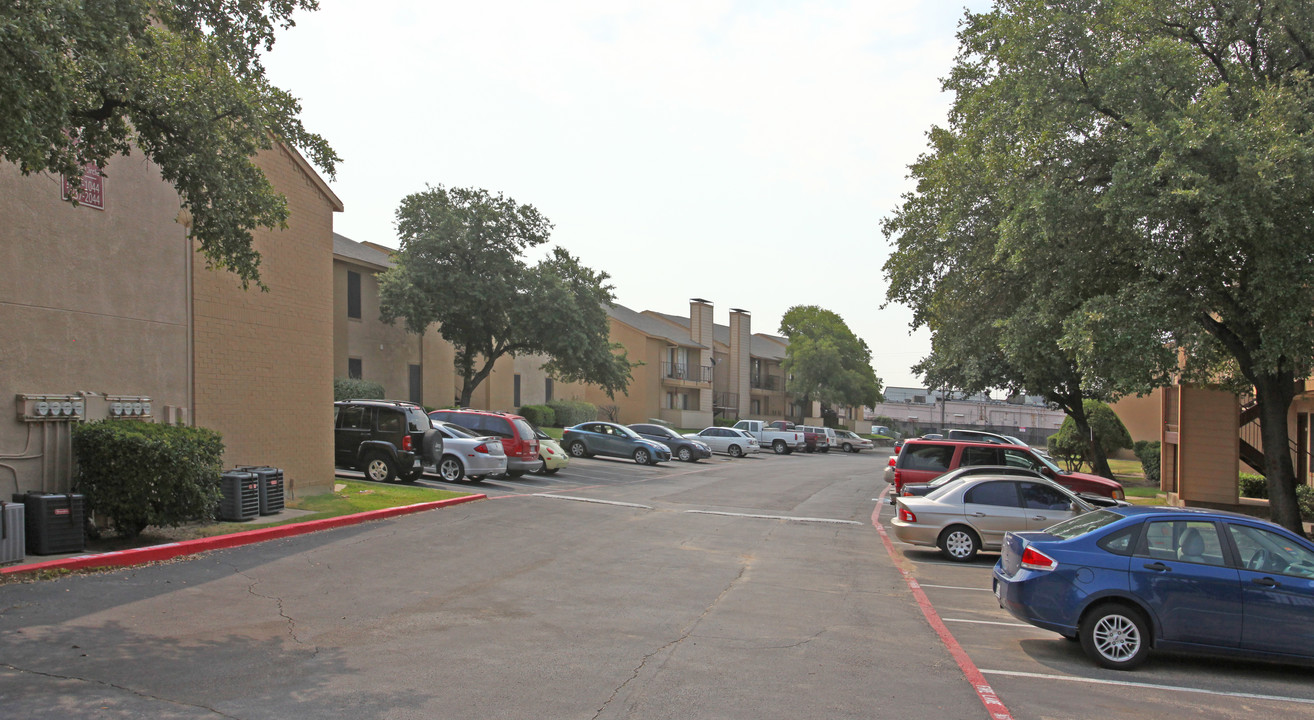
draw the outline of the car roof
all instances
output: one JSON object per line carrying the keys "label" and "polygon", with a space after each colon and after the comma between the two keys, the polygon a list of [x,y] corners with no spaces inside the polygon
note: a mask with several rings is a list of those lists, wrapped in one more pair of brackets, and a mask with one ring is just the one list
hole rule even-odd
{"label": "car roof", "polygon": [[430,415],[441,412],[449,412],[467,414],[475,414],[523,419],[523,416],[512,413],[500,411],[483,410],[468,408],[455,409],[449,408],[444,409],[438,409],[431,411]]}
{"label": "car roof", "polygon": [[1017,447],[1025,449],[1032,449],[1027,446],[1017,446],[1010,443],[1005,443],[948,439],[940,439],[920,437],[908,439],[904,443],[905,447],[920,445],[937,445],[974,446],[994,448],[1005,447]]}
{"label": "car roof", "polygon": [[1219,519],[1246,519],[1267,522],[1260,518],[1231,511],[1194,507],[1130,505],[1102,508],[1128,517],[1158,515],[1167,517],[1178,516],[1211,517]]}

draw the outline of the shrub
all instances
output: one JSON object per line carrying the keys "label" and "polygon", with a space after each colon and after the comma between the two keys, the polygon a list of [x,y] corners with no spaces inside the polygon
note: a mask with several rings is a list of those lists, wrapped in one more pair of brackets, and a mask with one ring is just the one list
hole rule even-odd
{"label": "shrub", "polygon": [[1158,484],[1160,480],[1160,459],[1161,447],[1159,441],[1138,441],[1132,449],[1141,463],[1144,475],[1148,482]]}
{"label": "shrub", "polygon": [[717,417],[714,420],[714,426],[719,427],[733,427],[737,421],[731,418]]}
{"label": "shrub", "polygon": [[1314,521],[1314,487],[1305,484],[1301,484],[1296,486],[1297,503],[1302,520],[1307,521]]}
{"label": "shrub", "polygon": [[553,400],[547,404],[555,413],[556,426],[567,427],[598,419],[597,408],[590,403],[574,400]]}
{"label": "shrub", "polygon": [[1239,486],[1239,492],[1242,497],[1261,499],[1268,499],[1268,488],[1266,478],[1257,474],[1241,473],[1238,480]]}
{"label": "shrub", "polygon": [[378,383],[352,378],[334,378],[334,401],[354,399],[383,399],[385,395],[384,387]]}
{"label": "shrub", "polygon": [[116,533],[125,537],[136,537],[148,526],[176,526],[185,522],[213,516],[221,497],[220,477],[224,447],[219,433],[203,428],[183,427],[135,421],[117,420],[74,425],[73,450],[78,467],[74,487],[84,495],[89,511],[107,517]]}
{"label": "shrub", "polygon": [[556,427],[556,414],[552,407],[545,405],[527,405],[519,408],[517,414],[522,415],[529,422],[538,427]]}

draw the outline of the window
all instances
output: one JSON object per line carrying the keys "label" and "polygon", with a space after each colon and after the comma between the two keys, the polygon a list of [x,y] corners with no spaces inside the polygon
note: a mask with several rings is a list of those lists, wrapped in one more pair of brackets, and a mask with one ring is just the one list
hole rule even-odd
{"label": "window", "polygon": [[1228,528],[1239,553],[1242,566],[1251,571],[1288,575],[1314,580],[1314,554],[1277,533],[1242,524],[1229,524]]}
{"label": "window", "polygon": [[369,420],[367,412],[368,408],[357,405],[349,405],[341,408],[338,418],[338,427],[345,429],[368,429],[368,424]]}
{"label": "window", "polygon": [[362,361],[360,358],[348,358],[348,377],[352,379],[363,379]]}
{"label": "window", "polygon": [[417,404],[422,404],[423,400],[423,389],[422,366],[417,364],[408,364],[409,382],[409,400]]}
{"label": "window", "polygon": [[359,320],[362,316],[361,303],[361,276],[358,272],[347,271],[347,317]]}
{"label": "window", "polygon": [[549,403],[553,401],[554,397],[553,390],[553,380],[548,377],[545,381],[545,403]]}
{"label": "window", "polygon": [[905,447],[902,454],[907,456],[907,461],[901,463],[905,469],[914,470],[923,470],[943,472],[948,470],[954,451],[953,447],[940,445],[931,445],[927,446]]}
{"label": "window", "polygon": [[521,375],[516,373],[513,377],[513,406],[518,408],[522,406],[521,399]]}
{"label": "window", "polygon": [[983,483],[968,490],[964,497],[965,503],[1005,507],[1019,507],[1017,483],[1001,481]]}
{"label": "window", "polygon": [[1037,471],[1039,472],[1044,466],[1039,463],[1028,453],[1024,450],[1019,450],[1008,448],[1003,448],[1004,460],[1003,464],[1014,467],[1020,467]]}
{"label": "window", "polygon": [[378,431],[383,432],[397,433],[401,431],[403,427],[403,416],[400,412],[389,410],[380,410],[378,420]]}
{"label": "window", "polygon": [[751,414],[756,415],[762,414],[760,408],[760,401],[755,399],[750,402],[750,410]]}
{"label": "window", "polygon": [[974,447],[964,447],[962,459],[960,466],[993,465],[998,465],[1000,462],[998,450],[994,448]]}
{"label": "window", "polygon": [[1022,483],[1022,490],[1023,506],[1029,509],[1052,510],[1067,510],[1072,504],[1072,500],[1065,494],[1053,487],[1042,483]]}
{"label": "window", "polygon": [[1146,531],[1140,542],[1135,554],[1139,557],[1222,566],[1226,565],[1220,540],[1214,523],[1210,521],[1155,521],[1147,524]]}

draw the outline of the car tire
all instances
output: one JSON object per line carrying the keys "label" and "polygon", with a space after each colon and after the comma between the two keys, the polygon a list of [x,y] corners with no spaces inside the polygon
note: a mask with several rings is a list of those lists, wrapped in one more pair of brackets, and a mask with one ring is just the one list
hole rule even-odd
{"label": "car tire", "polygon": [[396,481],[398,474],[396,463],[385,454],[376,452],[366,458],[363,469],[367,478],[376,482],[390,483]]}
{"label": "car tire", "polygon": [[731,457],[738,458],[744,456],[744,451],[738,444],[733,444],[728,448],[728,452]]}
{"label": "car tire", "polygon": [[578,458],[585,458],[590,456],[583,441],[577,440],[571,443],[569,447],[569,451],[572,456]]}
{"label": "car tire", "polygon": [[437,470],[440,477],[447,482],[459,482],[464,478],[465,474],[464,466],[459,459],[451,455],[444,455],[439,462]]}
{"label": "car tire", "polygon": [[653,464],[652,454],[647,450],[643,448],[637,448],[633,454],[633,458],[637,465],[649,465]]}
{"label": "car tire", "polygon": [[842,447],[844,452],[854,452],[853,446],[849,443],[845,443]]}
{"label": "car tire", "polygon": [[937,541],[937,545],[945,557],[955,562],[967,562],[973,560],[980,548],[980,539],[972,529],[962,525],[953,525],[942,531]]}
{"label": "car tire", "polygon": [[522,477],[526,473],[523,471],[518,470],[514,471],[507,471],[504,476],[509,479],[514,479]]}
{"label": "car tire", "polygon": [[788,454],[789,449],[783,440],[775,440],[772,444],[772,448],[776,455],[781,455]]}
{"label": "car tire", "polygon": [[407,483],[415,483],[423,477],[424,471],[422,467],[403,476],[403,481]]}
{"label": "car tire", "polygon": [[542,472],[547,475],[552,475],[557,473],[561,468],[544,468]]}
{"label": "car tire", "polygon": [[680,461],[687,462],[693,462],[694,460],[692,450],[687,446],[682,446],[677,452],[677,456]]}
{"label": "car tire", "polygon": [[1080,624],[1079,635],[1082,648],[1095,663],[1105,668],[1117,670],[1130,670],[1140,665],[1149,655],[1151,638],[1148,624],[1140,610],[1121,603],[1108,603],[1099,606],[1088,612]]}

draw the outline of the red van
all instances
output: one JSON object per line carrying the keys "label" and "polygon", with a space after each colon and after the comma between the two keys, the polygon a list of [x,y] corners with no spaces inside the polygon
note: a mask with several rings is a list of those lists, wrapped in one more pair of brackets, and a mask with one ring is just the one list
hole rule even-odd
{"label": "red van", "polygon": [[523,416],[508,413],[480,410],[463,409],[459,410],[436,410],[429,413],[429,417],[463,426],[480,434],[499,437],[507,458],[507,477],[516,477],[538,470],[543,465],[539,455],[538,438],[533,428]]}
{"label": "red van", "polygon": [[987,465],[1019,467],[1032,470],[1075,492],[1090,493],[1119,500],[1125,499],[1122,484],[1097,475],[1064,471],[1028,447],[990,443],[943,440],[911,439],[906,442],[897,457],[891,480],[897,497],[905,484],[925,483],[948,471],[967,466]]}

